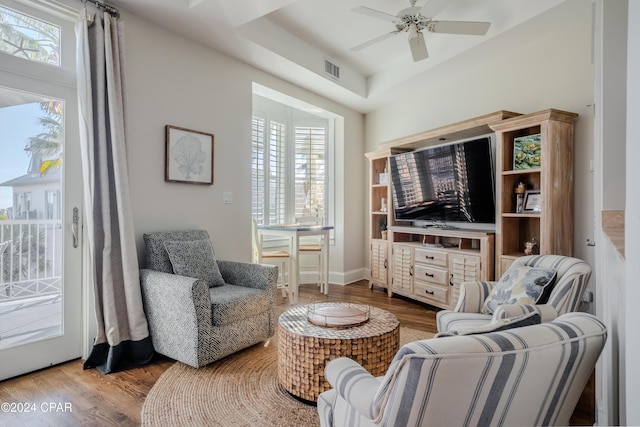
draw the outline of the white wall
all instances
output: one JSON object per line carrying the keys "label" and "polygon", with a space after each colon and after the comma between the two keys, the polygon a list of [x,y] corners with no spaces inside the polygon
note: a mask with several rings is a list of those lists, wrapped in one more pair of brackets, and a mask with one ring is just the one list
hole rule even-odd
{"label": "white wall", "polygon": [[[640,238],[640,194],[637,187],[640,182],[640,169],[637,165],[637,160],[640,156],[640,145],[637,137],[640,133],[640,83],[637,77],[640,73],[640,3],[636,0],[631,0],[628,7],[627,64],[627,76],[635,76],[627,79],[627,115],[626,162],[626,182],[625,237],[625,249],[626,263],[625,300],[630,301],[634,308],[636,302],[640,300],[640,287],[638,283],[640,276]],[[637,326],[640,322],[640,310],[634,309],[625,312],[626,333],[624,338],[625,342],[626,378],[625,390],[626,412],[626,417],[625,421],[627,425],[640,425],[640,406],[636,403],[640,401],[640,366],[637,361],[640,350],[640,342]]]}
{"label": "white wall", "polygon": [[[354,212],[361,212],[363,203],[361,193],[365,182],[362,163],[363,141],[362,115],[356,112],[276,78],[126,12],[122,15],[126,26],[128,142],[132,203],[139,256],[143,264],[142,233],[161,230],[200,228],[206,229],[211,236],[217,256],[222,259],[251,260],[250,210],[250,168],[252,97],[252,81],[259,83],[344,117],[344,139],[337,148],[340,168],[336,170],[338,209],[335,245],[331,249],[331,270],[341,277],[350,270],[358,270],[365,263],[361,243],[364,239],[362,226],[354,226]],[[164,182],[165,128],[167,124],[212,133],[215,137],[214,182],[212,186]],[[222,192],[233,191],[233,204],[222,204]],[[359,166],[345,170],[344,164],[355,164]]]}
{"label": "white wall", "polygon": [[582,258],[594,265],[593,249],[585,246],[586,238],[593,238],[593,184],[588,161],[593,158],[593,109],[587,105],[593,104],[593,88],[594,70],[591,62],[592,18],[590,1],[570,0],[551,10],[544,15],[504,34],[503,38],[489,40],[480,53],[468,53],[464,59],[455,59],[410,82],[415,88],[413,96],[408,99],[399,99],[366,115],[365,120],[366,149],[372,152],[382,142],[500,110],[529,113],[548,108],[556,108],[581,114],[576,127],[574,173],[575,192],[574,243],[574,256]]}
{"label": "white wall", "polygon": [[604,33],[602,51],[602,67],[603,71],[601,109],[605,125],[602,130],[602,137],[605,144],[616,147],[616,149],[606,149],[602,151],[602,166],[603,180],[609,188],[617,190],[603,192],[602,196],[603,210],[620,210],[625,208],[625,155],[624,144],[626,132],[626,84],[627,72],[626,63],[627,51],[626,47],[627,33],[627,0],[619,0],[615,2],[604,2],[602,17],[602,25]]}
{"label": "white wall", "polygon": [[626,72],[627,14],[628,4],[626,0],[610,1],[598,0],[594,2],[596,9],[596,63],[595,94],[596,115],[594,144],[596,153],[596,160],[594,210],[599,237],[596,237],[596,270],[598,286],[596,290],[596,314],[607,325],[609,337],[596,369],[596,403],[598,425],[624,425],[625,409],[626,405],[624,389],[626,381],[627,364],[624,359],[626,326],[625,315],[628,306],[625,294],[625,282],[629,276],[625,274],[625,262],[602,229],[602,210],[623,210],[625,201],[625,171],[626,97],[627,83]]}

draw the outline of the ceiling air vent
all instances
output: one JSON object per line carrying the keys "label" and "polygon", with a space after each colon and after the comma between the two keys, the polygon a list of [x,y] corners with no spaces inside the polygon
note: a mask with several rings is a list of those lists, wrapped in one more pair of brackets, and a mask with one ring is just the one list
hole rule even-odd
{"label": "ceiling air vent", "polygon": [[324,69],[327,74],[338,81],[340,78],[340,70],[339,66],[325,59],[324,63],[325,65]]}

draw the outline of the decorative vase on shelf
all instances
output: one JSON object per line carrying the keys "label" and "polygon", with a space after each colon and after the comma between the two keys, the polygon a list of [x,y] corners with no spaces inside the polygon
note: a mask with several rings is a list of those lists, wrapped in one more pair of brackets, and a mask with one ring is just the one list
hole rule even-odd
{"label": "decorative vase on shelf", "polygon": [[516,197],[516,201],[515,212],[518,213],[523,213],[524,197],[526,189],[526,185],[522,182],[519,182],[515,190]]}

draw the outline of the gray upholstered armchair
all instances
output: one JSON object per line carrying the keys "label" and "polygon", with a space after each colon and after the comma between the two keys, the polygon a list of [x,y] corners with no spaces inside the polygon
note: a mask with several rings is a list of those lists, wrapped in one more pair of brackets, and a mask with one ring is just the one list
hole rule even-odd
{"label": "gray upholstered armchair", "polygon": [[384,377],[374,377],[356,362],[348,358],[336,358],[325,366],[325,376],[333,388],[320,394],[317,407],[322,427],[360,426],[504,426],[569,425],[569,420],[606,341],[606,328],[595,316],[585,313],[567,313],[552,322],[478,335],[445,337],[412,342],[403,346],[396,355]]}
{"label": "gray upholstered armchair", "polygon": [[275,303],[278,269],[272,266],[230,261],[216,260],[207,232],[203,230],[187,231],[157,232],[143,235],[146,246],[146,268],[141,270],[141,282],[144,304],[154,348],[159,353],[195,367],[200,367],[269,338],[274,334],[276,324]]}
{"label": "gray upholstered armchair", "polygon": [[437,326],[439,332],[475,328],[504,319],[532,312],[538,312],[543,322],[548,322],[565,313],[578,311],[582,302],[582,296],[588,283],[592,270],[590,266],[585,261],[575,258],[557,255],[537,255],[521,257],[515,260],[509,268],[503,275],[501,282],[507,276],[516,274],[517,271],[529,268],[539,270],[552,270],[556,272],[555,280],[543,300],[533,303],[508,302],[495,306],[492,310],[488,310],[486,301],[490,295],[496,295],[492,291],[499,282],[465,282],[461,284],[459,299],[454,310],[443,310],[437,313]]}

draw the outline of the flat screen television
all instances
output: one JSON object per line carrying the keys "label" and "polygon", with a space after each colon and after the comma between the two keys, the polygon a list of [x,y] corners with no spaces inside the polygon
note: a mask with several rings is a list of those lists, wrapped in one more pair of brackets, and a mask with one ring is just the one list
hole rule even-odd
{"label": "flat screen television", "polygon": [[493,156],[495,146],[492,135],[471,139],[390,156],[390,171],[393,190],[393,206],[396,221],[432,222],[431,225],[446,226],[450,223],[476,223],[491,224],[495,223],[495,194]]}

